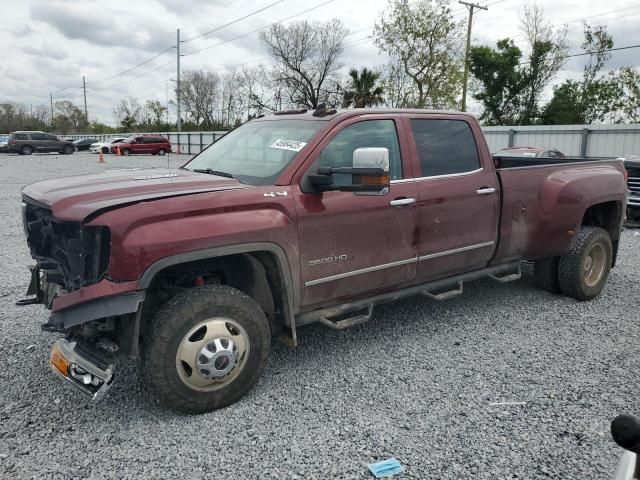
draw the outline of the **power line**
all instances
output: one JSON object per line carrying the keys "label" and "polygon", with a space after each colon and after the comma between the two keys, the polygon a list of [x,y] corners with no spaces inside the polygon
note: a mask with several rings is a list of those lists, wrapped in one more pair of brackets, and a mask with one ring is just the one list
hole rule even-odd
{"label": "power line", "polygon": [[136,65],[135,66],[104,79],[105,82],[117,77],[123,75],[132,71],[144,65],[161,56],[172,49],[171,45],[163,50],[159,53]]}
{"label": "power line", "polygon": [[174,60],[172,60],[159,66],[153,69],[143,72],[140,74],[127,80],[111,85],[100,88],[88,87],[94,91],[101,91],[108,90],[121,85],[125,84],[143,77],[149,74],[159,70],[169,65],[169,64],[173,64]]}
{"label": "power line", "polygon": [[189,56],[236,40],[258,32],[273,25],[278,24],[309,12],[319,8],[337,0],[329,0],[310,8],[285,18],[251,31],[221,42],[183,54],[183,56]]}
{"label": "power line", "polygon": [[[560,58],[564,59],[577,57],[596,54],[600,53],[604,53],[624,50],[638,48],[640,47],[640,43],[639,44],[627,46],[601,50],[595,51],[591,51],[575,54],[568,55],[560,57]],[[519,63],[519,65],[526,65],[532,63],[529,61]]]}
{"label": "power line", "polygon": [[215,28],[211,30],[207,31],[183,41],[182,43],[187,43],[225,28],[246,19],[270,8],[285,1],[286,0],[279,0],[260,9],[254,11],[242,17],[236,19],[230,22]]}

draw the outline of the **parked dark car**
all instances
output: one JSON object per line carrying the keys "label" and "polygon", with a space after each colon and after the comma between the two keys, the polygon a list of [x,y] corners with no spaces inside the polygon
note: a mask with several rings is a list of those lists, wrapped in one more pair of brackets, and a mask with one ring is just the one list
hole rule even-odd
{"label": "parked dark car", "polygon": [[72,154],[75,150],[74,144],[70,141],[61,139],[55,135],[39,131],[17,131],[10,134],[8,145],[8,151],[18,153],[22,155],[30,155],[36,152],[57,152],[65,154]]}
{"label": "parked dark car", "polygon": [[170,141],[163,137],[158,135],[136,135],[128,138],[116,145],[111,146],[111,153],[116,153],[119,148],[121,155],[142,154],[164,155],[172,151]]}
{"label": "parked dark car", "polygon": [[73,141],[73,143],[77,151],[84,151],[89,150],[89,148],[92,144],[97,142],[98,140],[94,138],[83,138],[85,139],[80,139]]}
{"label": "parked dark car", "polygon": [[550,149],[543,147],[508,147],[510,148],[505,148],[498,151],[493,154],[494,157],[508,157],[541,158],[565,158],[565,155],[556,149]]}
{"label": "parked dark car", "polygon": [[628,178],[627,181],[629,192],[627,200],[627,222],[628,226],[640,226],[640,155],[633,155],[622,158],[624,163]]}

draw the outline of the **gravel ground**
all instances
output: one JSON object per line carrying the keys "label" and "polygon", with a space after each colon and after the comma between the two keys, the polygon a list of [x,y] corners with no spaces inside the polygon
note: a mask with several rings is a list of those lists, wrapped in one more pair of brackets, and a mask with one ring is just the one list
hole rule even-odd
{"label": "gravel ground", "polygon": [[[611,478],[621,451],[610,439],[609,421],[620,412],[639,413],[637,389],[640,281],[640,231],[624,231],[618,263],[601,298],[585,303],[535,290],[529,269],[520,281],[505,285],[483,280],[465,285],[465,295],[443,303],[417,297],[378,308],[370,323],[339,333],[315,325],[302,330],[297,350],[276,344],[266,373],[251,393],[232,407],[201,416],[179,416],[156,405],[138,382],[135,362],[120,369],[118,381],[104,401],[95,405],[67,387],[50,372],[47,361],[54,336],[39,331],[48,314],[40,306],[14,307],[14,301],[26,290],[30,260],[20,225],[20,187],[39,179],[130,166],[167,165],[167,157],[108,158],[105,165],[96,163],[97,156],[77,153],[72,156],[38,155],[27,157],[0,155],[0,332],[0,478],[234,478],[289,479],[370,478],[366,464],[395,456],[407,469],[397,478],[450,479]],[[177,167],[186,157],[170,157],[169,164]],[[518,405],[491,405],[497,402],[524,402]]]}

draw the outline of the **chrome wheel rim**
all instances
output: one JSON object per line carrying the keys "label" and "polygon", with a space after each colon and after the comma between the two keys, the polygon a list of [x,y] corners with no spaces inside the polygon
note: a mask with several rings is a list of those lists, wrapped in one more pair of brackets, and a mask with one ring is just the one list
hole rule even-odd
{"label": "chrome wheel rim", "polygon": [[605,270],[606,254],[602,244],[597,243],[590,249],[585,259],[583,267],[584,275],[584,279],[587,286],[592,287],[598,284],[603,276]]}
{"label": "chrome wheel rim", "polygon": [[216,317],[202,321],[188,331],[180,343],[176,355],[176,368],[179,376],[183,383],[190,388],[199,391],[213,391],[224,387],[234,381],[244,368],[248,359],[250,346],[249,338],[244,328],[237,322],[231,319],[222,317]]}

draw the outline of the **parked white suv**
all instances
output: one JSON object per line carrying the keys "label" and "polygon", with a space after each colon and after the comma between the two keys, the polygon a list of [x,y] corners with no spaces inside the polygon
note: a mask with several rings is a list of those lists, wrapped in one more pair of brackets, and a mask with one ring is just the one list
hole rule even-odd
{"label": "parked white suv", "polygon": [[117,137],[106,141],[94,143],[90,145],[89,151],[93,153],[100,153],[101,151],[106,154],[110,152],[110,146],[114,144],[120,143],[127,138],[124,137]]}

